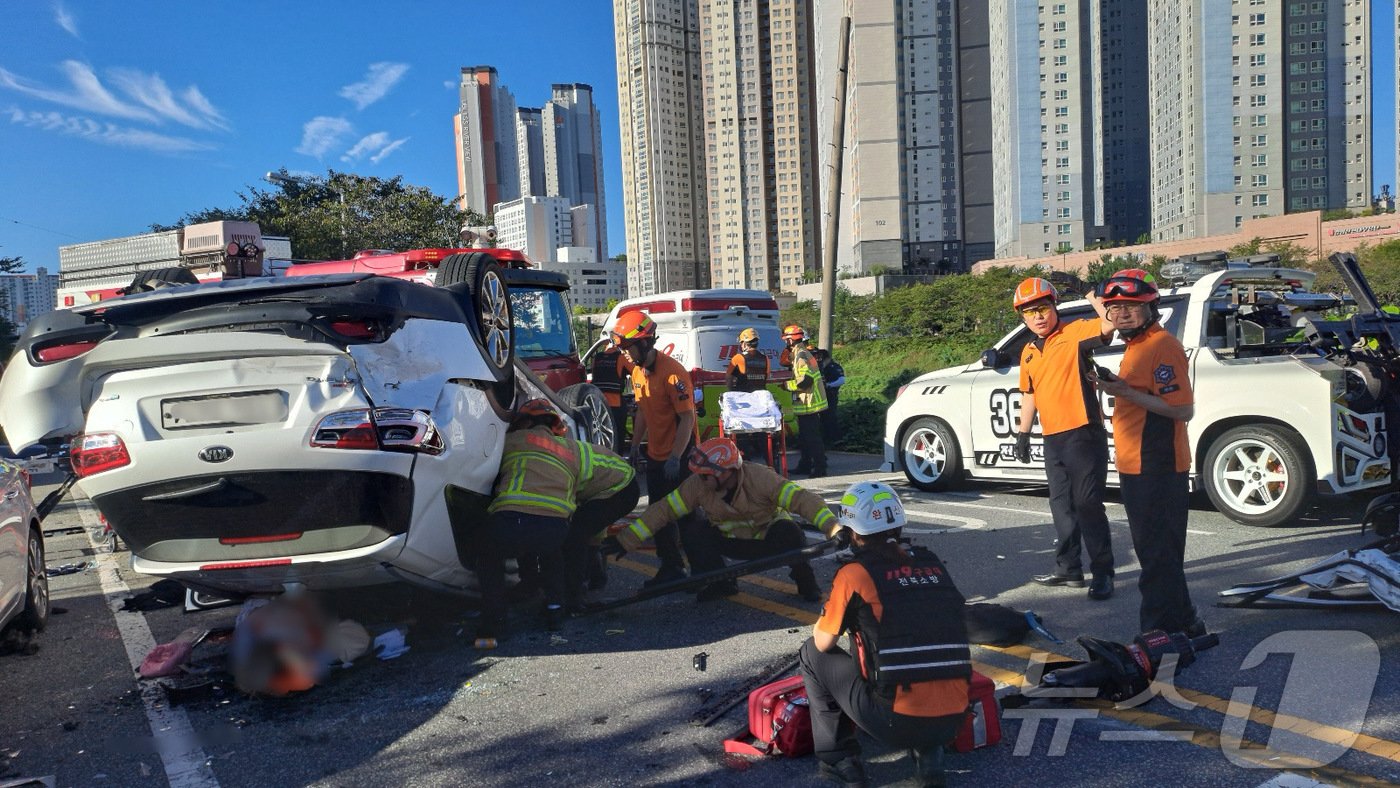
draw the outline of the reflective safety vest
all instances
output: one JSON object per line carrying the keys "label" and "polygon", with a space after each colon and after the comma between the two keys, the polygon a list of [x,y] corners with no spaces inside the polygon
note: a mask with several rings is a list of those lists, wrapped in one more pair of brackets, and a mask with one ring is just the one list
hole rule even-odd
{"label": "reflective safety vest", "polygon": [[762,391],[766,386],[769,368],[769,362],[766,355],[757,351],[742,353],[735,360],[742,359],[743,365],[743,371],[739,372],[737,363],[731,362],[729,381],[729,390],[748,392]]}
{"label": "reflective safety vest", "polygon": [[804,347],[800,347],[793,352],[792,365],[794,378],[785,385],[793,394],[793,412],[799,415],[807,415],[821,412],[827,409],[826,386],[821,374],[818,363],[813,353]]}
{"label": "reflective safety vest", "polygon": [[487,512],[510,511],[564,518],[571,517],[576,507],[576,492],[583,470],[578,441],[572,438],[556,436],[547,426],[542,426],[508,432],[504,442],[504,449],[493,500]]}
{"label": "reflective safety vest", "polygon": [[578,440],[577,444],[581,461],[581,472],[576,493],[578,503],[609,497],[624,489],[635,477],[635,469],[617,454],[605,448]]}
{"label": "reflective safety vest", "polygon": [[876,619],[872,608],[857,598],[852,602],[848,617],[853,613],[855,621],[850,626],[854,646],[852,654],[863,677],[872,683],[878,695],[893,703],[896,688],[933,680],[967,678],[971,675],[970,651],[964,620],[964,598],[953,583],[945,567],[934,553],[922,547],[912,547],[913,559],[906,565],[867,553],[856,556],[873,581],[882,611],[880,619]]}

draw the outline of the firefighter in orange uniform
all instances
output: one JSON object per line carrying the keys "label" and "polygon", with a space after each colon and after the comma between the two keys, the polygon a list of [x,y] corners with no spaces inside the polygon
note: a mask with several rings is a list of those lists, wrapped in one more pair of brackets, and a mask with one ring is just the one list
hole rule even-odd
{"label": "firefighter in orange uniform", "polygon": [[[620,317],[613,329],[613,344],[621,349],[633,366],[630,379],[636,408],[629,456],[634,460],[639,458],[643,442],[647,448],[646,482],[649,502],[660,501],[680,484],[690,473],[684,461],[697,434],[693,384],[688,372],[675,360],[656,349],[656,323],[644,312],[627,312]],[[686,574],[679,527],[674,525],[658,531],[655,535],[656,550],[661,565],[656,575],[644,584],[649,586],[685,578]]]}
{"label": "firefighter in orange uniform", "polygon": [[1020,414],[1014,456],[1021,463],[1031,462],[1030,439],[1035,416],[1039,412],[1051,512],[1058,539],[1055,573],[1033,577],[1041,585],[1084,587],[1081,548],[1088,553],[1092,578],[1088,592],[1090,599],[1105,600],[1113,594],[1114,559],[1108,522],[1103,502],[1108,460],[1107,437],[1098,397],[1087,371],[1092,368],[1091,351],[1103,345],[1113,330],[1095,296],[1088,296],[1100,316],[1086,320],[1062,321],[1057,310],[1058,294],[1047,280],[1034,277],[1023,280],[1014,291],[1013,306],[1036,337],[1023,348],[1020,366]]}
{"label": "firefighter in orange uniform", "polygon": [[1119,473],[1121,494],[1140,568],[1140,631],[1159,629],[1195,637],[1206,634],[1206,626],[1191,600],[1184,573],[1184,554],[1188,523],[1190,450],[1185,423],[1194,415],[1194,400],[1183,343],[1160,325],[1157,304],[1159,296],[1151,275],[1140,268],[1120,271],[1098,286],[1110,320],[1127,344],[1117,376],[1098,376],[1098,388],[1115,399],[1113,418],[1116,467]]}
{"label": "firefighter in orange uniform", "polygon": [[[963,617],[964,600],[936,555],[921,547],[905,546],[898,540],[907,515],[892,488],[880,482],[860,482],[848,488],[841,501],[839,523],[850,532],[856,560],[839,568],[813,634],[800,649],[799,660],[810,706],[814,747],[822,775],[854,787],[867,785],[856,732],[858,727],[888,747],[911,750],[919,786],[944,786],[943,750],[955,737],[968,707],[971,670],[970,650]],[[840,635],[849,632],[852,649],[849,654],[838,645]]]}

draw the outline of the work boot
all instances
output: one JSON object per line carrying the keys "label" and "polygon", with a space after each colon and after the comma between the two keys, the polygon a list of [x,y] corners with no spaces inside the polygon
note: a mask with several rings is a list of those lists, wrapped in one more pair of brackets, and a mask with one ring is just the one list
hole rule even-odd
{"label": "work boot", "polygon": [[1082,572],[1065,572],[1057,571],[1051,574],[1033,576],[1033,581],[1038,584],[1046,586],[1065,586],[1077,588],[1085,587],[1085,580]]}
{"label": "work boot", "polygon": [[642,583],[643,588],[651,588],[656,586],[681,580],[687,577],[685,569],[681,567],[663,564],[655,575]]}
{"label": "work boot", "polygon": [[1114,589],[1113,578],[1112,574],[1103,574],[1093,576],[1088,589],[1088,598],[1096,600],[1108,600],[1113,594]]}
{"label": "work boot", "polygon": [[737,581],[732,579],[714,582],[707,585],[696,594],[696,602],[708,602],[738,594]]}
{"label": "work boot", "polygon": [[824,761],[820,762],[819,772],[822,777],[838,782],[849,788],[865,788],[868,784],[862,761],[858,756],[848,756],[833,764]]}
{"label": "work boot", "polygon": [[1186,636],[1190,638],[1202,637],[1208,633],[1208,629],[1206,624],[1203,619],[1197,616],[1190,624],[1183,628],[1182,633]]}
{"label": "work boot", "polygon": [[478,621],[473,646],[481,650],[487,650],[496,648],[499,642],[506,639],[507,631],[507,621],[504,615],[483,615]]}
{"label": "work boot", "polygon": [[792,568],[790,575],[796,584],[796,594],[806,602],[820,602],[822,598],[822,590],[811,567],[807,565]]}
{"label": "work boot", "polygon": [[608,579],[606,564],[606,559],[598,549],[594,548],[590,550],[590,555],[587,567],[587,586],[589,590],[596,591],[604,589],[607,585]]}
{"label": "work boot", "polygon": [[944,788],[946,784],[946,776],[943,766],[944,747],[940,746],[935,746],[923,751],[911,750],[911,755],[914,763],[916,784],[926,788]]}
{"label": "work boot", "polygon": [[566,611],[562,606],[556,605],[546,605],[542,612],[542,617],[546,630],[550,632],[556,632],[560,630],[567,615]]}

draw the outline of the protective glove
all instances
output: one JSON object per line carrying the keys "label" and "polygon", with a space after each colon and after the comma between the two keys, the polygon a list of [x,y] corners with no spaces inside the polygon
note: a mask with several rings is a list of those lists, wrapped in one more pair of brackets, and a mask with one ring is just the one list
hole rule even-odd
{"label": "protective glove", "polygon": [[848,549],[851,545],[851,531],[849,528],[841,527],[834,536],[836,540],[836,549],[841,550]]}
{"label": "protective glove", "polygon": [[621,558],[628,552],[626,548],[616,536],[608,536],[602,540],[599,549],[601,554],[605,557],[610,557],[616,560]]}
{"label": "protective glove", "polygon": [[677,481],[680,477],[680,458],[672,457],[666,460],[664,468],[664,473],[665,479],[669,482]]}
{"label": "protective glove", "polygon": [[1031,462],[1030,439],[1030,433],[1026,432],[1022,432],[1017,434],[1014,452],[1014,457],[1018,462],[1027,463]]}
{"label": "protective glove", "polygon": [[629,462],[635,465],[640,457],[640,451],[641,447],[639,443],[635,443],[630,446],[628,456]]}

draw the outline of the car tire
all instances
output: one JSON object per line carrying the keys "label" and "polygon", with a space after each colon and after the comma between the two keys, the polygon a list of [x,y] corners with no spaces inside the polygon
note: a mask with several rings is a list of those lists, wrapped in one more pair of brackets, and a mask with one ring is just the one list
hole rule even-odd
{"label": "car tire", "polygon": [[471,299],[469,317],[476,332],[485,358],[499,382],[503,383],[513,379],[514,347],[513,314],[502,266],[491,255],[481,252],[452,254],[441,262],[435,283],[440,287],[464,286]]}
{"label": "car tire", "polygon": [[1314,485],[1315,473],[1301,437],[1291,429],[1275,425],[1257,424],[1232,428],[1219,436],[1209,447],[1203,465],[1205,489],[1214,507],[1229,518],[1241,524],[1266,527],[1278,526],[1291,521],[1307,503]]}
{"label": "car tire", "polygon": [[138,272],[126,290],[127,294],[150,291],[169,286],[193,284],[199,284],[199,280],[192,271],[186,268],[175,267],[143,271]]}
{"label": "car tire", "polygon": [[585,428],[588,442],[611,450],[615,448],[616,426],[613,422],[612,414],[603,392],[592,384],[582,383],[567,387],[558,392],[558,396],[578,414],[577,418]]}
{"label": "car tire", "polygon": [[953,489],[961,482],[961,457],[957,440],[951,428],[942,420],[931,417],[924,417],[915,421],[903,431],[900,441],[900,463],[908,480],[913,486],[926,491],[941,491]]}
{"label": "car tire", "polygon": [[25,606],[13,623],[17,630],[36,634],[46,628],[50,612],[50,600],[43,542],[39,524],[36,522],[31,524],[28,540],[26,567]]}

